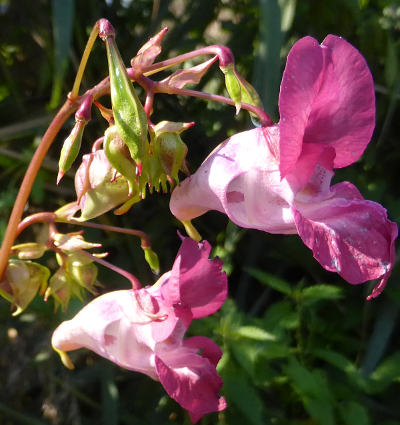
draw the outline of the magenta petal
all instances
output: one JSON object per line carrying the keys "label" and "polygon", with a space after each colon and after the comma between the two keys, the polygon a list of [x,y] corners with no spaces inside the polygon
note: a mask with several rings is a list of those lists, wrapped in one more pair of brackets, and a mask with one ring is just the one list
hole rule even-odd
{"label": "magenta petal", "polygon": [[[356,284],[382,277],[387,278],[393,266],[394,258],[394,240],[397,235],[397,225],[387,219],[386,210],[380,205],[374,202],[360,199],[358,190],[348,182],[332,186],[333,197],[323,202],[299,206],[295,214],[296,225],[300,236],[305,244],[313,251],[314,256],[326,270],[338,272],[349,283]],[[355,195],[355,199],[347,199],[341,195],[349,196],[352,191]]]}
{"label": "magenta petal", "polygon": [[304,137],[304,142],[327,144],[335,149],[336,155],[334,162],[334,168],[341,168],[351,164],[360,158],[371,138],[375,124],[375,98],[373,78],[364,58],[357,49],[340,37],[330,35],[325,38],[321,46],[324,56],[324,70],[320,90],[314,101]]}
{"label": "magenta petal", "polygon": [[222,351],[216,343],[210,339],[206,337],[200,336],[196,336],[187,339],[183,341],[183,346],[191,348],[199,350],[197,351],[202,351],[201,355],[206,358],[216,367],[218,363],[222,356]]}
{"label": "magenta petal", "polygon": [[198,318],[207,316],[217,311],[224,302],[227,295],[227,279],[226,275],[222,270],[222,262],[218,258],[211,260],[209,258],[211,248],[210,244],[206,241],[198,243],[189,238],[184,238],[176,259],[167,282],[161,288],[163,297],[168,303],[173,304],[181,305],[190,309],[194,318]]}
{"label": "magenta petal", "polygon": [[193,423],[198,421],[205,414],[220,411],[227,407],[225,399],[219,396],[218,393],[223,383],[221,378],[218,375],[215,366],[206,358],[202,357],[187,347],[184,347],[168,352],[163,352],[155,357],[155,364],[159,379],[170,397],[174,399],[185,409],[189,411]]}
{"label": "magenta petal", "polygon": [[321,83],[321,76],[323,68],[323,60],[322,49],[316,40],[311,37],[304,37],[294,44],[289,53],[281,84],[279,103],[280,119],[280,170],[283,178],[292,168],[301,154],[304,134],[309,121],[315,99],[318,95]]}

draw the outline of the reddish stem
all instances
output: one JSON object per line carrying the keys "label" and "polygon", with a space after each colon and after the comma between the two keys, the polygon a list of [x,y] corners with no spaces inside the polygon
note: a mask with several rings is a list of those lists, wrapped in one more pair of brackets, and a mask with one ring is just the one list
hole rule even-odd
{"label": "reddish stem", "polygon": [[121,275],[130,281],[133,289],[140,289],[142,286],[139,280],[132,274],[116,266],[109,262],[95,256],[83,250],[80,253],[91,259],[101,265],[108,268]]}

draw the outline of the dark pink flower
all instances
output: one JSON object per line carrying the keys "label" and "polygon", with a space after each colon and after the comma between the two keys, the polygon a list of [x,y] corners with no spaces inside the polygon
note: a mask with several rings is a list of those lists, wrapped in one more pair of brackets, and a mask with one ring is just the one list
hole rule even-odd
{"label": "dark pink flower", "polygon": [[86,347],[124,368],[143,373],[161,382],[169,395],[188,411],[193,422],[196,422],[205,414],[226,409],[226,400],[217,394],[222,386],[222,379],[217,375],[216,366],[222,354],[220,348],[211,340],[205,337],[195,337],[183,339],[192,319],[208,316],[218,310],[225,300],[227,293],[227,277],[222,271],[222,263],[219,259],[209,260],[210,246],[206,241],[199,244],[186,237],[183,242],[171,271],[163,275],[155,285],[137,290],[121,290],[108,293],[95,299],[87,305],[71,320],[63,322],[55,331],[52,338],[52,343],[56,351],[63,352]]}
{"label": "dark pink flower", "polygon": [[172,213],[181,220],[188,221],[212,209],[226,213],[231,220],[242,227],[259,229],[271,233],[298,234],[324,268],[338,273],[350,283],[357,284],[373,279],[382,278],[370,296],[375,297],[383,290],[394,263],[394,241],[397,235],[397,226],[387,219],[386,211],[380,204],[365,200],[354,186],[347,182],[330,186],[334,168],[344,167],[359,159],[371,138],[375,122],[375,101],[373,80],[365,60],[357,50],[342,38],[330,35],[320,45],[310,36],[298,41],[290,51],[282,81],[279,103],[280,121],[278,125],[255,129],[235,135],[218,146],[203,163],[198,171],[173,191],[170,205]]}

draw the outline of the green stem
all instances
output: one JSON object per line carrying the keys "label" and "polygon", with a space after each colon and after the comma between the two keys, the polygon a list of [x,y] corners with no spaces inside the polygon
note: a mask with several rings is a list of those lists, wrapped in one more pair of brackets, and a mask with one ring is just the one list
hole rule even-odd
{"label": "green stem", "polygon": [[74,99],[78,97],[79,91],[80,86],[85,68],[91,51],[99,33],[99,26],[97,22],[93,28],[91,32],[83,53],[81,60],[75,79],[72,90],[70,94],[71,98]]}

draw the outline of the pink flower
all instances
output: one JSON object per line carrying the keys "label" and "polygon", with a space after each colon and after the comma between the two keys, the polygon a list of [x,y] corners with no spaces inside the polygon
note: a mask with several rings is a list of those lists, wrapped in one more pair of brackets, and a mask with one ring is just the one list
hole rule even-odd
{"label": "pink flower", "polygon": [[221,269],[223,264],[219,259],[209,260],[210,246],[206,241],[199,244],[186,237],[183,242],[171,271],[163,275],[155,285],[137,290],[121,290],[108,293],[95,299],[87,305],[71,320],[63,322],[55,331],[52,338],[53,347],[65,357],[63,352],[86,347],[124,368],[143,373],[161,382],[168,394],[184,408],[188,410],[193,423],[197,422],[204,414],[225,409],[227,401],[217,395],[223,383],[216,371],[216,366],[222,354],[220,348],[211,340],[205,337],[193,337],[183,340],[184,335],[192,320],[210,315],[217,311],[225,300],[227,293],[227,278]]}
{"label": "pink flower", "polygon": [[386,210],[375,202],[364,200],[355,186],[347,182],[330,186],[334,168],[344,167],[359,159],[371,138],[375,122],[375,101],[373,80],[365,60],[357,50],[343,39],[329,34],[320,46],[311,36],[301,39],[291,48],[283,76],[279,101],[280,121],[278,125],[255,129],[235,135],[218,146],[201,165],[198,171],[173,191],[170,205],[172,213],[181,220],[188,221],[212,209],[225,213],[233,222],[243,227],[257,229],[272,233],[298,234],[320,264],[329,271],[335,271],[353,285],[374,279],[382,278],[369,297],[377,297],[383,290],[394,263],[394,241],[397,235],[397,226],[387,219]]}

